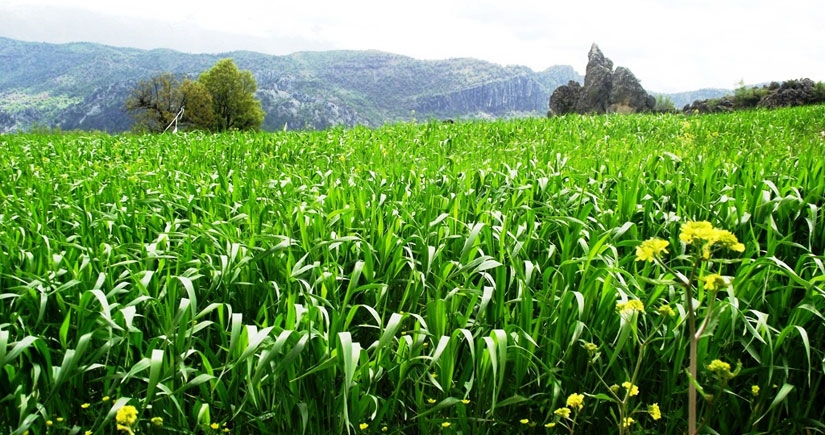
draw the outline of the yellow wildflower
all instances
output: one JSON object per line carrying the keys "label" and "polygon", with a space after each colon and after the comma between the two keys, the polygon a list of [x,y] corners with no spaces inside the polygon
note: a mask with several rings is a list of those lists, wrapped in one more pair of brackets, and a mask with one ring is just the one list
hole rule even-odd
{"label": "yellow wildflower", "polygon": [[387,426],[383,426],[381,429],[382,432],[386,432],[388,431],[388,427]]}
{"label": "yellow wildflower", "polygon": [[83,403],[81,406],[82,409],[86,409],[90,407],[90,403]]}
{"label": "yellow wildflower", "polygon": [[596,343],[589,342],[584,344],[584,348],[590,353],[595,353],[598,349],[598,345],[594,344]]}
{"label": "yellow wildflower", "polygon": [[668,305],[663,305],[658,308],[657,312],[661,315],[663,316],[672,317],[676,316],[676,312]]}
{"label": "yellow wildflower", "polygon": [[661,419],[661,412],[658,403],[654,403],[654,404],[648,406],[648,412],[653,420],[657,420]]}
{"label": "yellow wildflower", "polygon": [[688,222],[682,225],[679,238],[687,244],[691,244],[697,240],[711,240],[714,235],[714,229],[711,223],[707,221],[692,222]]}
{"label": "yellow wildflower", "polygon": [[552,428],[556,426],[556,423],[554,422],[549,422],[545,424],[544,427],[548,428]]}
{"label": "yellow wildflower", "polygon": [[47,420],[45,423],[47,427],[49,427],[53,426],[53,421],[51,420]]}
{"label": "yellow wildflower", "polygon": [[636,249],[636,261],[652,261],[654,258],[662,253],[668,253],[666,248],[669,246],[669,242],[665,240],[656,238],[652,238],[642,242]]}
{"label": "yellow wildflower", "polygon": [[88,430],[84,432],[84,435],[91,435],[94,433],[90,430]]}
{"label": "yellow wildflower", "polygon": [[620,388],[618,385],[614,384],[609,387],[610,391],[614,394],[617,394]]}
{"label": "yellow wildflower", "polygon": [[617,303],[616,307],[618,311],[622,314],[631,314],[637,312],[645,313],[644,303],[637,299]]}
{"label": "yellow wildflower", "polygon": [[365,422],[359,425],[359,428],[362,430],[366,430],[369,426],[369,424]]}
{"label": "yellow wildflower", "polygon": [[153,426],[159,427],[163,425],[163,418],[161,417],[156,417],[158,416],[151,418],[151,420],[150,421]]}
{"label": "yellow wildflower", "polygon": [[60,423],[64,421],[64,418],[62,417],[58,417],[57,416],[56,420],[59,424]]}
{"label": "yellow wildflower", "polygon": [[583,406],[584,395],[575,393],[574,393],[567,397],[566,406],[573,409],[582,410]]}
{"label": "yellow wildflower", "polygon": [[731,372],[731,368],[730,364],[718,359],[714,359],[707,367],[707,369],[712,372],[720,378],[728,380],[736,376],[736,373]]}
{"label": "yellow wildflower", "polygon": [[449,422],[444,422],[440,425],[444,428],[447,428],[451,426],[451,423]]}
{"label": "yellow wildflower", "polygon": [[462,399],[461,402],[462,404],[466,405],[470,403],[470,400],[468,399]]}
{"label": "yellow wildflower", "polygon": [[110,396],[104,396],[101,400],[104,402],[106,402],[110,400]]}
{"label": "yellow wildflower", "polygon": [[754,397],[756,397],[759,395],[760,387],[757,385],[753,385],[751,388],[751,392]]}
{"label": "yellow wildflower", "polygon": [[569,418],[570,416],[571,411],[570,409],[566,407],[562,407],[555,410],[554,413],[555,414],[563,418]]}
{"label": "yellow wildflower", "polygon": [[136,422],[137,418],[137,410],[134,406],[126,405],[117,410],[116,419],[117,423],[124,425],[131,426]]}
{"label": "yellow wildflower", "polygon": [[122,431],[126,432],[130,435],[134,435],[134,433],[129,426],[128,426],[118,423],[116,426],[117,431]]}
{"label": "yellow wildflower", "polygon": [[622,426],[623,428],[627,428],[631,426],[636,421],[631,417],[627,417],[623,419]]}
{"label": "yellow wildflower", "polygon": [[221,426],[217,423],[213,423],[209,426],[214,430],[218,430],[220,427]]}
{"label": "yellow wildflower", "polygon": [[708,274],[702,278],[705,283],[705,290],[717,290],[722,288],[728,286],[728,282],[725,278],[718,274]]}
{"label": "yellow wildflower", "polygon": [[639,394],[639,391],[638,386],[634,385],[631,382],[627,381],[621,384],[629,392],[629,396],[635,396]]}
{"label": "yellow wildflower", "polygon": [[436,399],[430,398],[426,401],[430,404],[434,404],[436,403]]}

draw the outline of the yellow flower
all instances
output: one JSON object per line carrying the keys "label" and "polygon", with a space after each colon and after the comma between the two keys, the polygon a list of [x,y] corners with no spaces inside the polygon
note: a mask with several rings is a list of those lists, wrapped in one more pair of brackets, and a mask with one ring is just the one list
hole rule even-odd
{"label": "yellow flower", "polygon": [[163,425],[163,418],[161,417],[156,417],[158,416],[151,418],[151,420],[150,421],[153,426],[159,427]]}
{"label": "yellow flower", "polygon": [[387,426],[383,426],[381,429],[382,432],[386,432],[388,431],[388,427]]}
{"label": "yellow flower", "polygon": [[632,383],[628,381],[621,384],[629,392],[629,396],[635,396],[639,394],[639,391],[638,386],[632,384]]}
{"label": "yellow flower", "polygon": [[614,384],[609,387],[610,391],[614,394],[617,394],[620,388],[618,385]]}
{"label": "yellow flower", "polygon": [[137,410],[134,406],[126,405],[118,409],[116,416],[116,420],[119,424],[128,426],[132,426],[137,420]]}
{"label": "yellow flower", "polygon": [[461,402],[462,404],[466,405],[470,403],[470,400],[468,399],[462,399]]}
{"label": "yellow flower", "polygon": [[106,402],[110,400],[110,396],[104,396],[102,399],[103,402]]}
{"label": "yellow flower", "polygon": [[676,316],[676,312],[668,305],[663,305],[658,308],[657,312],[661,315],[663,316],[672,317]]}
{"label": "yellow flower", "polygon": [[90,430],[88,430],[84,432],[84,435],[91,435],[94,433]]}
{"label": "yellow flower", "polygon": [[82,409],[86,409],[90,407],[90,403],[83,403],[81,406]]}
{"label": "yellow flower", "polygon": [[657,420],[661,419],[661,412],[658,403],[654,403],[654,404],[648,406],[648,412],[653,420]]}
{"label": "yellow flower", "polygon": [[727,287],[729,284],[725,278],[718,274],[708,274],[702,278],[705,283],[705,290],[717,290],[723,287]]}
{"label": "yellow flower", "polygon": [[590,353],[595,353],[598,349],[598,345],[594,344],[596,343],[589,342],[584,344],[584,348]]}
{"label": "yellow flower", "polygon": [[637,312],[645,313],[644,303],[637,299],[617,303],[616,307],[618,311],[622,314],[631,314]]}
{"label": "yellow flower", "polygon": [[712,240],[714,233],[714,229],[711,223],[707,221],[692,222],[688,222],[682,225],[679,238],[687,244],[691,244],[697,240]]}
{"label": "yellow flower", "polygon": [[657,238],[652,238],[642,242],[636,249],[636,261],[651,261],[662,253],[668,253],[666,248],[669,246],[669,242],[665,240]]}
{"label": "yellow flower", "polygon": [[753,385],[751,388],[751,392],[754,397],[756,397],[759,395],[760,387],[757,385]]}
{"label": "yellow flower", "polygon": [[365,422],[359,425],[360,430],[366,430],[369,426],[369,424]]}
{"label": "yellow flower", "polygon": [[520,422],[521,424],[525,424],[525,425],[529,423],[529,419],[524,418],[526,419],[521,419]]}
{"label": "yellow flower", "polygon": [[50,427],[53,426],[53,422],[52,420],[48,420],[45,422],[46,426]]}
{"label": "yellow flower", "polygon": [[549,422],[545,424],[544,427],[548,428],[552,428],[556,426],[556,423],[554,422]]}
{"label": "yellow flower", "polygon": [[426,401],[430,404],[435,404],[436,402],[436,400],[432,398],[430,398]]}
{"label": "yellow flower", "polygon": [[632,417],[627,417],[623,419],[622,426],[624,428],[631,427],[629,426],[636,422],[635,421]]}
{"label": "yellow flower", "polygon": [[566,406],[573,409],[582,410],[583,406],[584,395],[575,393],[574,393],[567,397]]}
{"label": "yellow flower", "polygon": [[449,422],[444,422],[440,425],[444,428],[447,428],[451,426],[451,423]]}
{"label": "yellow flower", "polygon": [[64,418],[62,417],[58,417],[57,416],[56,420],[59,424],[60,423],[64,421]]}
{"label": "yellow flower", "polygon": [[707,369],[712,372],[720,378],[725,379],[731,379],[737,375],[730,371],[731,367],[730,364],[718,359],[714,359],[707,367]]}
{"label": "yellow flower", "polygon": [[122,431],[126,432],[131,435],[134,435],[134,433],[129,426],[123,425],[118,423],[116,426],[116,428],[118,431]]}
{"label": "yellow flower", "polygon": [[220,427],[221,426],[217,423],[213,423],[209,426],[214,430],[218,430]]}
{"label": "yellow flower", "polygon": [[562,407],[555,410],[554,413],[555,414],[563,418],[569,418],[570,416],[571,411],[570,409],[566,407]]}

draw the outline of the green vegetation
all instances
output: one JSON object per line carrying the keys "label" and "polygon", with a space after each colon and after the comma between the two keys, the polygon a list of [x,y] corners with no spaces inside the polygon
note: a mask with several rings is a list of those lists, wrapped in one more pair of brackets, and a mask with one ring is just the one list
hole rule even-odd
{"label": "green vegetation", "polygon": [[231,59],[221,59],[209,70],[200,75],[197,81],[178,77],[168,72],[153,75],[149,80],[140,80],[126,101],[125,108],[135,119],[134,131],[164,132],[173,122],[177,130],[179,122],[185,130],[212,130],[217,131],[259,129],[263,121],[264,113],[261,107],[261,102],[253,97],[258,86],[250,71],[240,71]]}
{"label": "green vegetation", "polygon": [[825,384],[825,257],[825,106],[702,116],[591,116],[448,124],[432,123],[316,132],[188,134],[160,136],[115,136],[90,134],[0,135],[0,433],[43,433],[132,433],[474,433],[685,433],[689,418],[689,390],[696,390],[696,426],[721,433],[800,433],[825,431],[821,393]]}

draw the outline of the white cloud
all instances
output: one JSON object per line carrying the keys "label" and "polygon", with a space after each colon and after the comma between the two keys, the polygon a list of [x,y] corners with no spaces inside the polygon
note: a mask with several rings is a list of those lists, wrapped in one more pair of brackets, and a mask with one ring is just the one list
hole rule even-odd
{"label": "white cloud", "polygon": [[[310,0],[299,2],[236,0],[230,4],[184,0],[145,0],[138,2],[91,0],[6,0],[0,6],[0,36],[59,42],[84,39],[104,43],[148,48],[165,47],[188,51],[213,52],[243,49],[279,54],[311,49],[377,49],[421,58],[474,57],[504,64],[524,64],[538,70],[557,64],[570,64],[583,74],[590,43],[597,42],[614,64],[629,67],[648,89],[662,91],[688,90],[703,87],[732,87],[740,80],[751,83],[808,76],[821,81],[825,76],[825,33],[820,30],[825,7],[816,0],[787,0],[782,3],[765,0],[659,0],[560,2],[529,0],[490,1],[476,0],[393,2],[371,0],[349,1]],[[32,10],[46,16],[55,11],[48,26],[33,21],[27,26],[22,17],[32,18]]]}

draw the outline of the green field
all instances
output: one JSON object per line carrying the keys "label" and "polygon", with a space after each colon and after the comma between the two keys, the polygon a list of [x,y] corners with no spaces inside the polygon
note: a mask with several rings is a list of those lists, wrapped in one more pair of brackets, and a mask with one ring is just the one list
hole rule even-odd
{"label": "green field", "polygon": [[[707,116],[594,116],[446,124],[436,122],[313,132],[152,135],[0,135],[0,433],[112,434],[120,418],[122,433],[391,433],[686,433],[688,416],[690,290],[697,321],[707,320],[697,346],[700,431],[712,433],[822,433],[825,429],[825,106]],[[745,250],[715,249],[708,260],[696,260],[702,250],[679,239],[683,223],[702,220],[734,234]],[[652,261],[637,261],[637,246],[651,238],[665,239],[670,245]]]}

